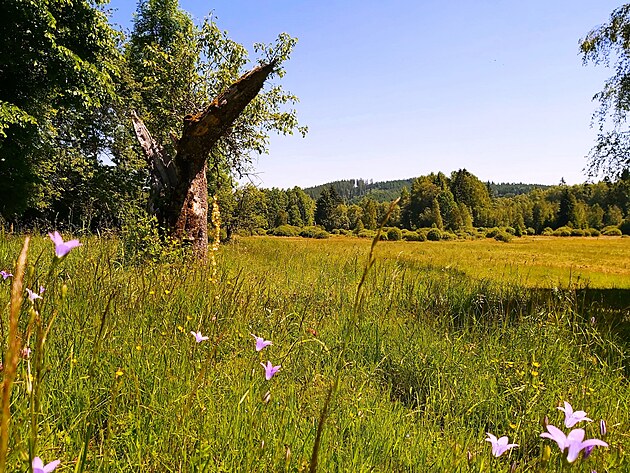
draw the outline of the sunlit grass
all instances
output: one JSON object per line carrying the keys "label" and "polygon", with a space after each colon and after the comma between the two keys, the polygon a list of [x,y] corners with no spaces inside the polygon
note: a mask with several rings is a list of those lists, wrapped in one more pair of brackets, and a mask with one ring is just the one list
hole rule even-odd
{"label": "sunlit grass", "polygon": [[[327,391],[334,377],[344,324],[352,314],[354,298],[369,250],[370,241],[336,238],[324,241],[249,237],[219,249],[217,283],[211,282],[212,268],[184,263],[125,266],[117,262],[117,241],[90,238],[63,261],[51,280],[44,281],[53,254],[51,241],[35,237],[30,252],[25,287],[47,286],[41,310],[44,320],[57,315],[46,345],[37,455],[49,460],[61,458],[60,471],[307,471],[319,417]],[[558,424],[562,414],[555,409],[565,399],[597,420],[607,419],[609,449],[597,449],[588,461],[574,466],[573,471],[624,471],[630,464],[622,452],[630,447],[630,401],[628,343],[618,332],[625,312],[582,311],[572,290],[530,294],[523,285],[549,287],[548,280],[563,283],[569,260],[586,264],[590,282],[604,288],[603,263],[628,268],[629,239],[549,240],[535,239],[506,244],[496,242],[378,243],[377,261],[368,276],[359,321],[348,342],[339,386],[322,439],[319,471],[489,471],[508,471],[514,461],[518,471],[535,471],[539,467],[543,416]],[[8,471],[25,471],[28,457],[29,402],[25,387],[26,364],[21,361],[13,395],[13,423]],[[550,276],[525,278],[513,266],[523,254],[540,258]],[[488,431],[520,444],[508,456],[492,459],[485,437]],[[20,250],[22,238],[0,239],[0,269],[11,268]],[[268,382],[260,362],[283,366]],[[257,353],[252,333],[274,342]],[[9,284],[0,282],[0,300],[5,308],[9,300]],[[610,287],[628,287],[625,274],[616,273]],[[560,471],[560,456],[554,451],[548,471]],[[210,339],[197,343],[190,332],[200,331]],[[588,436],[597,435],[595,425],[588,425]],[[68,288],[64,299],[60,288],[64,282]],[[21,328],[27,323],[23,308]],[[9,313],[3,310],[4,328]]]}

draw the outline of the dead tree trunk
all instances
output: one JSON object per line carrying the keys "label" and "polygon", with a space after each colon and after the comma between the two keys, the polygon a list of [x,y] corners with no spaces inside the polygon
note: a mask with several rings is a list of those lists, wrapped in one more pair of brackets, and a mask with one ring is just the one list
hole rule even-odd
{"label": "dead tree trunk", "polygon": [[255,98],[275,66],[274,62],[255,68],[244,75],[216,98],[201,112],[195,115],[187,115],[184,119],[181,137],[177,140],[175,156],[166,156],[163,147],[153,139],[141,119],[133,111],[132,119],[136,136],[145,153],[152,172],[151,195],[149,207],[176,238],[182,241],[190,241],[196,256],[203,259],[207,256],[208,240],[208,199],[206,169],[209,153],[218,140],[227,133],[234,122],[247,105]]}

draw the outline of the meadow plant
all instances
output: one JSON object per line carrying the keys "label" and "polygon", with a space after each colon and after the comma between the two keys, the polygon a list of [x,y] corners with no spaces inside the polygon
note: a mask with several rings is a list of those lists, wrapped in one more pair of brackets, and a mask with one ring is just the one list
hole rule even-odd
{"label": "meadow plant", "polygon": [[264,368],[265,372],[265,378],[267,381],[271,380],[274,375],[281,369],[281,365],[274,366],[271,362],[272,361],[267,361],[266,365],[265,363],[260,363],[263,368]]}
{"label": "meadow plant", "polygon": [[492,450],[492,454],[496,457],[500,456],[507,451],[518,446],[519,445],[514,443],[510,444],[507,436],[503,436],[497,439],[497,437],[491,433],[487,433],[486,441],[491,443]]}
{"label": "meadow plant", "polygon": [[548,432],[541,433],[539,437],[551,439],[555,441],[561,451],[566,453],[566,459],[569,463],[573,463],[578,457],[581,451],[585,450],[584,458],[587,458],[594,446],[599,446],[608,447],[607,443],[599,439],[592,439],[584,440],[585,432],[583,429],[574,429],[565,435],[563,431],[550,424],[547,427]]}
{"label": "meadow plant", "polygon": [[200,343],[209,339],[209,337],[207,336],[203,336],[201,332],[199,331],[191,331],[190,333],[192,334],[195,339],[196,343]]}
{"label": "meadow plant", "polygon": [[45,465],[43,463],[42,459],[38,457],[35,457],[32,462],[32,467],[33,473],[50,473],[55,470],[58,465],[60,464],[60,460],[56,460]]}
{"label": "meadow plant", "polygon": [[588,418],[585,411],[579,410],[574,412],[571,404],[564,400],[564,407],[561,406],[557,409],[565,413],[565,418],[564,423],[567,428],[571,428],[580,422],[585,421],[592,422],[592,419]]}
{"label": "meadow plant", "polygon": [[255,341],[255,348],[257,352],[259,352],[266,347],[272,345],[272,342],[261,337],[259,337],[253,334],[250,334],[254,337]]}

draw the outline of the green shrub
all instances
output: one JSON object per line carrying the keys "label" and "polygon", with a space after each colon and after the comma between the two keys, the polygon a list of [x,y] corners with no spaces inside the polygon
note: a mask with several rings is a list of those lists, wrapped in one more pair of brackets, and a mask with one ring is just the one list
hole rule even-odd
{"label": "green shrub", "polygon": [[387,229],[387,239],[390,241],[398,241],[402,240],[402,230],[396,227],[392,227]]}
{"label": "green shrub", "polygon": [[571,236],[585,236],[585,231],[581,229],[572,229],[571,232]]}
{"label": "green shrub", "polygon": [[486,238],[495,238],[495,237],[500,231],[500,229],[496,227],[492,227],[494,228],[487,229],[485,233]]}
{"label": "green shrub", "polygon": [[274,228],[267,233],[274,236],[289,237],[295,237],[299,236],[301,231],[300,227],[289,225],[281,225],[281,226]]}
{"label": "green shrub", "polygon": [[513,235],[505,231],[499,231],[494,237],[495,240],[503,242],[509,242],[513,239]]}
{"label": "green shrub", "polygon": [[372,230],[367,229],[363,229],[358,232],[357,235],[360,238],[368,238],[372,239],[376,236],[376,232]]}
{"label": "green shrub", "polygon": [[525,230],[525,234],[528,235],[535,235],[536,233],[535,229],[531,227],[529,227]]}
{"label": "green shrub", "polygon": [[430,241],[437,241],[441,240],[442,234],[442,232],[437,228],[432,228],[427,232],[426,237],[426,239]]}
{"label": "green shrub", "polygon": [[426,241],[426,236],[422,233],[420,233],[416,231],[412,231],[405,229],[403,230],[402,231],[402,239],[406,241]]}
{"label": "green shrub", "polygon": [[589,235],[593,237],[597,237],[601,235],[601,232],[597,229],[593,228],[589,228],[588,231]]}
{"label": "green shrub", "polygon": [[607,236],[621,236],[622,234],[621,230],[618,227],[614,226],[606,226],[602,231],[602,235]]}
{"label": "green shrub", "polygon": [[158,225],[157,218],[138,207],[129,207],[121,217],[121,237],[122,241],[121,250],[121,260],[128,263],[137,264],[149,261],[157,262],[170,260],[183,256],[185,252],[185,246],[177,240],[165,235]]}
{"label": "green shrub", "polygon": [[503,230],[511,235],[515,235],[516,233],[516,229],[514,227],[508,226]]}
{"label": "green shrub", "polygon": [[630,235],[630,218],[626,218],[618,227],[620,231],[621,231],[623,235]]}
{"label": "green shrub", "polygon": [[443,233],[442,231],[441,239],[447,241],[451,240],[455,240],[457,239],[457,235],[449,231],[444,231]]}
{"label": "green shrub", "polygon": [[306,238],[325,239],[331,235],[323,229],[319,227],[315,226],[309,226],[305,227],[300,231],[299,236]]}
{"label": "green shrub", "polygon": [[551,236],[554,234],[554,230],[553,229],[549,227],[545,227],[541,233],[541,235],[547,236]]}
{"label": "green shrub", "polygon": [[567,237],[571,236],[572,228],[565,226],[561,227],[560,227],[553,232],[553,235],[556,236]]}

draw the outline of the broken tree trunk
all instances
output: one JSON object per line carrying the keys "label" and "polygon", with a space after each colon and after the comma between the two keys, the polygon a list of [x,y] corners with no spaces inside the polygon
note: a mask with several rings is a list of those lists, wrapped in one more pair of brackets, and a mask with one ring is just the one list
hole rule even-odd
{"label": "broken tree trunk", "polygon": [[[207,159],[213,146],[227,133],[234,122],[246,107],[256,96],[276,65],[272,63],[254,68],[245,74],[216,98],[201,113],[185,116],[182,133],[176,144],[176,152],[174,157],[165,156],[164,148],[152,138],[144,124],[136,114],[131,113],[136,136],[144,152],[152,171],[152,197],[150,201],[150,210],[158,214],[158,218],[179,241],[191,241],[195,255],[199,258],[206,259],[208,244],[208,199],[206,171],[207,167]],[[164,198],[158,199],[158,194]]]}

